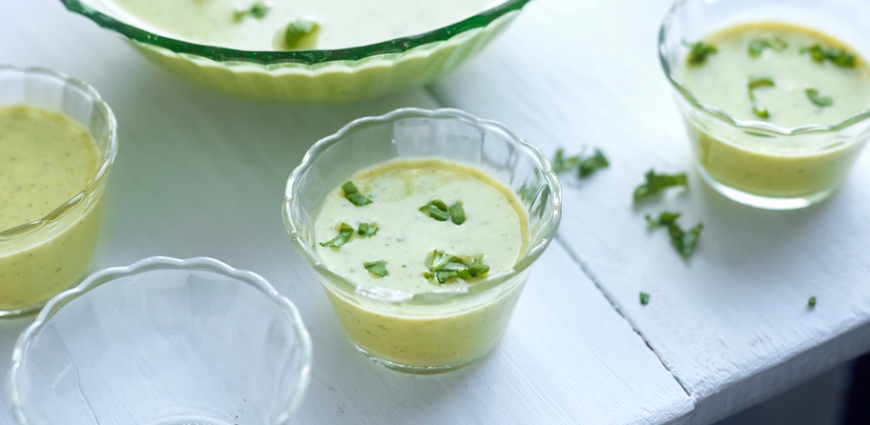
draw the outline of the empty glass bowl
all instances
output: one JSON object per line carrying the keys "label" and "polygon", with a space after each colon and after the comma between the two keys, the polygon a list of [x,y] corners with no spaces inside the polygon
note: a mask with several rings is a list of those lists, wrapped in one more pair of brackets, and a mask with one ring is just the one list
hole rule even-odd
{"label": "empty glass bowl", "polygon": [[127,267],[105,269],[89,277],[82,284],[53,298],[17,341],[8,382],[9,401],[18,425],[96,424],[105,425],[171,425],[286,424],[301,400],[308,383],[312,344],[295,306],[255,273],[236,270],[209,257],[183,260],[154,256]]}
{"label": "empty glass bowl", "polygon": [[[318,274],[341,324],[359,351],[375,362],[396,370],[411,373],[438,373],[464,366],[480,358],[495,347],[506,329],[532,266],[555,235],[561,216],[561,185],[539,149],[521,139],[501,124],[476,118],[464,112],[452,109],[428,110],[404,108],[383,116],[358,119],[335,134],[316,143],[288,180],[283,211],[285,224],[297,249]],[[437,158],[475,166],[515,191],[528,215],[529,244],[510,271],[489,276],[467,287],[441,287],[434,291],[413,293],[384,287],[376,287],[357,284],[324,264],[315,248],[315,220],[328,193],[358,171],[397,158]]]}

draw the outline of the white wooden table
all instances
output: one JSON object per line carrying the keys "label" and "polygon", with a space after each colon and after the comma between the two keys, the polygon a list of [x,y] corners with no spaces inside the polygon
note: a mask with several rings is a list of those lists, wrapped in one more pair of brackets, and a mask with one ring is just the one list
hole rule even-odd
{"label": "white wooden table", "polygon": [[[744,208],[715,194],[693,175],[689,192],[668,195],[662,202],[633,209],[629,194],[647,169],[690,170],[691,158],[678,115],[655,57],[655,34],[670,0],[536,0],[488,51],[436,85],[372,102],[333,107],[287,107],[233,99],[183,83],[145,61],[119,38],[66,11],[57,0],[0,0],[0,63],[54,68],[90,82],[102,93],[119,118],[120,153],[110,179],[95,269],[128,264],[149,255],[210,256],[262,275],[298,305],[314,342],[313,381],[296,419],[299,423],[418,424],[473,423],[705,424],[747,407],[870,349],[870,223],[866,213],[870,197],[870,157],[864,156],[844,189],[825,204],[799,212],[773,213]],[[550,153],[559,148],[602,147],[614,165],[585,182],[565,179],[565,213],[558,239],[538,262],[504,341],[492,355],[472,367],[438,376],[409,376],[372,365],[350,347],[312,271],[294,251],[278,214],[285,180],[310,145],[355,118],[406,106],[455,107],[503,122]],[[647,233],[642,215],[668,208],[685,212],[685,224],[703,221],[706,227],[696,255],[686,263],[672,250],[663,232]],[[16,336],[31,319],[0,321],[0,359],[8,359]],[[641,289],[652,294],[648,307],[637,303]],[[804,308],[811,294],[819,299],[814,311]],[[12,423],[8,412],[0,407],[0,424]]]}

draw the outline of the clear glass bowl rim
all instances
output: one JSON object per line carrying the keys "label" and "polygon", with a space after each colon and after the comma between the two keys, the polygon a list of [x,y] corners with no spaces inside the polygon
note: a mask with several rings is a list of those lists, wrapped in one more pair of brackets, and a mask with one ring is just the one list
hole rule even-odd
{"label": "clear glass bowl rim", "polygon": [[92,86],[81,80],[73,78],[63,73],[44,68],[34,67],[25,68],[8,65],[0,65],[0,73],[11,71],[20,72],[31,75],[35,74],[64,82],[64,85],[72,85],[87,92],[94,99],[95,107],[103,111],[107,119],[107,133],[110,138],[104,160],[99,165],[95,174],[89,180],[83,190],[59,206],[42,218],[34,221],[16,226],[10,229],[0,229],[0,242],[21,238],[34,232],[49,223],[56,222],[75,209],[75,207],[87,198],[99,187],[109,171],[116,157],[118,148],[117,133],[117,122],[114,114],[109,106]]}
{"label": "clear glass bowl rim", "polygon": [[193,43],[159,35],[120,21],[85,5],[82,0],[61,0],[68,10],[89,18],[102,28],[115,32],[135,42],[166,49],[178,54],[198,56],[229,65],[236,63],[268,65],[292,63],[306,65],[313,65],[325,62],[342,61],[357,61],[374,56],[388,54],[403,53],[411,49],[427,44],[444,41],[466,31],[484,27],[507,13],[520,9],[531,0],[507,0],[496,6],[459,22],[427,32],[368,45],[348,48],[327,50],[263,51],[247,51]]}
{"label": "clear glass bowl rim", "polygon": [[[80,284],[57,295],[48,301],[33,323],[26,328],[18,338],[13,350],[11,368],[6,382],[9,406],[18,425],[28,425],[21,409],[21,397],[18,391],[18,375],[23,359],[23,354],[29,347],[34,337],[60,309],[75,299],[104,284],[110,283],[116,279],[152,270],[177,270],[194,269],[215,272],[243,281],[265,294],[293,321],[293,327],[299,335],[302,352],[302,366],[299,371],[300,379],[292,399],[285,411],[294,412],[301,403],[310,380],[312,342],[298,310],[289,299],[281,295],[262,277],[252,272],[233,268],[218,260],[206,257],[197,257],[183,260],[169,257],[157,256],[145,258],[129,266],[108,268],[93,274]],[[283,425],[286,420],[273,425]]]}
{"label": "clear glass bowl rim", "polygon": [[[354,293],[376,301],[393,303],[415,301],[428,305],[434,298],[439,303],[454,299],[476,295],[490,290],[512,280],[517,275],[531,266],[546,249],[555,236],[561,219],[562,192],[560,182],[540,148],[522,139],[507,127],[499,122],[479,118],[460,110],[449,108],[430,110],[415,108],[401,108],[380,116],[359,118],[349,123],[336,133],[318,141],[307,151],[300,165],[293,170],[287,182],[282,210],[285,226],[298,250],[309,264],[318,272],[341,284],[346,288],[354,288]],[[463,120],[480,127],[492,127],[509,136],[512,142],[524,147],[542,166],[541,175],[550,191],[550,197],[548,201],[553,208],[553,214],[542,221],[546,228],[539,243],[529,248],[528,252],[520,259],[510,271],[491,276],[465,288],[441,288],[437,291],[422,293],[414,293],[381,287],[363,287],[336,273],[322,263],[313,248],[300,236],[292,217],[291,203],[298,191],[296,184],[300,177],[308,171],[319,156],[331,146],[342,141],[345,136],[369,125],[387,123],[402,119],[415,117],[432,118],[453,118]]]}
{"label": "clear glass bowl rim", "polygon": [[835,133],[867,120],[870,116],[870,107],[856,112],[834,125],[823,124],[810,124],[794,127],[783,127],[761,121],[736,119],[723,111],[713,106],[704,104],[698,101],[687,87],[680,80],[667,57],[669,52],[665,42],[669,33],[671,25],[681,7],[690,0],[676,0],[664,18],[660,27],[658,38],[658,56],[665,75],[672,86],[695,109],[737,128],[747,132],[769,137],[786,136],[793,136],[807,134]]}

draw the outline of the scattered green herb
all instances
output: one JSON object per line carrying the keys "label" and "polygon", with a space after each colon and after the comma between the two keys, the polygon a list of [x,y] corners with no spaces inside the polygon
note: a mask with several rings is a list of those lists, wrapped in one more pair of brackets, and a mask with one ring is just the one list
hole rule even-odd
{"label": "scattered green herb", "polygon": [[270,8],[261,2],[257,2],[252,5],[250,9],[246,10],[238,10],[234,11],[234,17],[236,21],[240,21],[249,16],[253,17],[257,19],[262,19],[269,12]]}
{"label": "scattered green herb", "polygon": [[688,63],[693,66],[703,65],[706,61],[709,55],[719,52],[715,46],[699,41],[695,43],[684,43],[690,50],[687,59]]}
{"label": "scattered green herb", "polygon": [[820,96],[818,90],[811,88],[804,90],[807,96],[811,102],[820,107],[828,107],[832,105],[833,101],[832,97],[826,97]]}
{"label": "scattered green herb", "polygon": [[447,221],[450,217],[448,210],[448,206],[443,201],[439,200],[433,200],[428,203],[420,208],[419,210],[425,214],[438,221]]}
{"label": "scattered green herb", "polygon": [[368,238],[376,235],[379,229],[378,223],[373,222],[371,223],[361,223],[358,228],[357,233],[362,236]]}
{"label": "scattered green herb", "polygon": [[769,48],[777,52],[781,52],[787,48],[787,43],[783,40],[779,38],[766,39],[764,38],[758,38],[750,41],[748,48],[749,55],[753,57],[760,57],[765,49]]}
{"label": "scattered green herb", "polygon": [[817,297],[813,296],[809,298],[807,306],[810,308],[814,308],[816,304],[816,298]]}
{"label": "scattered green herb", "polygon": [[305,20],[298,20],[289,24],[286,29],[284,39],[286,47],[293,49],[299,46],[300,42],[308,36],[318,31],[320,26],[317,22]]}
{"label": "scattered green herb", "polygon": [[643,305],[647,305],[649,302],[650,295],[649,294],[644,292],[640,292],[640,304]]}
{"label": "scattered green herb", "polygon": [[362,206],[367,205],[372,203],[372,200],[359,192],[357,187],[350,180],[341,186],[346,198],[352,203],[357,206]]}
{"label": "scattered green herb", "polygon": [[756,89],[766,87],[775,87],[775,84],[773,80],[769,78],[750,78],[747,86],[750,99],[755,100],[754,91]]}
{"label": "scattered green herb", "polygon": [[347,244],[350,240],[354,231],[353,227],[349,223],[341,222],[339,229],[339,233],[336,237],[329,241],[320,243],[321,246],[328,247],[338,248],[345,244]]}
{"label": "scattered green herb", "polygon": [[765,119],[769,118],[770,115],[768,110],[765,108],[758,109],[760,108],[753,106],[752,112],[757,116],[760,118]]}
{"label": "scattered green herb", "polygon": [[685,232],[676,222],[681,213],[662,212],[656,220],[648,215],[645,218],[651,228],[666,226],[673,245],[682,256],[686,258],[692,255],[698,242],[704,224],[700,223]]}
{"label": "scattered green herb", "polygon": [[552,165],[553,171],[558,174],[568,171],[575,167],[580,161],[580,156],[564,157],[564,149],[558,149],[555,154]]}
{"label": "scattered green herb", "polygon": [[826,59],[836,66],[843,67],[852,68],[856,66],[856,57],[852,54],[843,49],[839,49],[826,47],[817,44],[813,46],[802,48],[799,53],[808,53],[814,62],[823,63]]}
{"label": "scattered green herb", "polygon": [[460,278],[464,280],[468,280],[489,272],[489,266],[482,263],[482,256],[472,258],[471,260],[464,260],[457,256],[436,249],[432,254],[432,261],[428,268],[430,270],[422,275],[428,280],[435,279],[442,284],[453,278]]}
{"label": "scattered green herb", "polygon": [[578,166],[578,177],[583,178],[593,174],[596,170],[609,167],[609,162],[600,150],[596,149],[595,153],[591,156],[586,158],[582,158],[578,155],[565,158],[563,149],[558,149],[555,154],[552,165],[553,171],[558,174],[568,171]]}
{"label": "scattered green herb", "polygon": [[609,162],[600,150],[596,149],[595,153],[590,157],[586,158],[579,162],[579,167],[578,174],[581,179],[592,174],[597,170],[609,167]]}
{"label": "scattered green herb", "polygon": [[458,202],[450,206],[448,210],[449,215],[451,220],[454,224],[459,225],[463,224],[466,219],[464,209],[462,205]]}
{"label": "scattered green herb", "polygon": [[364,267],[371,273],[380,277],[385,277],[388,273],[386,266],[386,262],[382,261],[375,261],[371,262],[365,262]]}
{"label": "scattered green herb", "polygon": [[633,196],[636,203],[646,198],[658,194],[670,187],[681,186],[687,187],[687,173],[680,173],[672,175],[664,174],[656,174],[653,169],[645,174],[646,183],[639,185],[635,190]]}

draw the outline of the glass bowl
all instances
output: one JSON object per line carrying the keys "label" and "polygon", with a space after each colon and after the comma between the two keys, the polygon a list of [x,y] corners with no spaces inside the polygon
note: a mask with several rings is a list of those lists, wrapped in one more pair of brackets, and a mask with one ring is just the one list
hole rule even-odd
{"label": "glass bowl", "polygon": [[157,425],[195,424],[200,425],[254,424],[285,425],[300,403],[310,378],[311,341],[295,306],[255,273],[234,269],[212,258],[196,258],[185,260],[153,256],[127,267],[111,268],[95,273],[80,285],[53,298],[32,324],[22,333],[14,349],[8,384],[9,402],[18,425],[94,424]]}
{"label": "glass bowl", "polygon": [[736,119],[716,107],[699,102],[680,77],[688,50],[686,43],[699,40],[708,34],[739,23],[766,21],[791,23],[820,30],[847,43],[865,58],[870,58],[870,40],[865,36],[870,24],[870,3],[860,0],[678,0],[664,18],[659,35],[659,58],[665,74],[674,90],[676,100],[686,124],[701,176],[712,187],[725,196],[743,204],[766,209],[791,209],[802,208],[821,201],[835,191],[847,176],[870,135],[870,109],[859,110],[835,125],[811,123],[797,127],[786,128],[761,121]]}
{"label": "glass bowl", "polygon": [[149,59],[181,77],[208,88],[251,99],[299,104],[343,103],[377,97],[413,86],[426,84],[451,71],[483,48],[513,20],[528,0],[506,0],[503,4],[451,25],[425,33],[364,46],[333,50],[247,51],[191,43],[155,34],[113,18],[106,4],[112,0],[61,0],[68,10],[85,16],[104,28],[120,34]]}
{"label": "glass bowl", "polygon": [[[405,108],[382,116],[357,119],[335,134],[317,142],[306,154],[300,166],[293,171],[287,183],[283,211],[285,224],[298,251],[317,273],[343,327],[358,350],[375,362],[400,371],[412,373],[437,373],[467,365],[493,349],[505,331],[532,265],[544,251],[554,236],[561,218],[561,185],[539,148],[522,140],[501,124],[476,118],[464,112],[452,109],[428,110]],[[317,254],[314,231],[315,220],[328,193],[358,171],[396,158],[438,158],[476,166],[516,192],[529,216],[530,243],[511,271],[491,276],[468,287],[442,287],[433,292],[411,293],[388,288],[358,285],[326,266]]]}
{"label": "glass bowl", "polygon": [[102,208],[102,196],[118,149],[116,120],[110,108],[91,86],[81,81],[47,69],[0,66],[0,105],[7,106],[22,104],[62,113],[89,130],[98,152],[98,165],[95,173],[80,192],[41,219],[9,229],[0,229],[0,317],[35,312],[51,297],[79,282],[87,272],[95,251]]}

